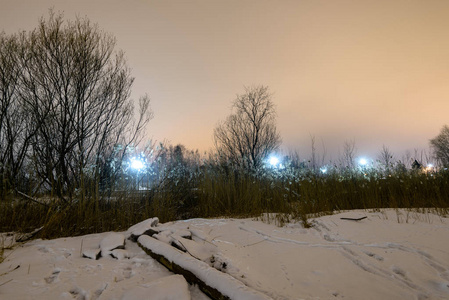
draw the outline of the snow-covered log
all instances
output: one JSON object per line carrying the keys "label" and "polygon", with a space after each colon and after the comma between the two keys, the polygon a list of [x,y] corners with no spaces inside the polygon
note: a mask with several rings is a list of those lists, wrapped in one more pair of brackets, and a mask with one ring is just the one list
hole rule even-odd
{"label": "snow-covered log", "polygon": [[126,237],[134,242],[136,242],[139,236],[145,234],[151,236],[160,232],[159,231],[156,227],[159,222],[159,220],[156,216],[155,218],[151,218],[143,221],[130,227],[126,233]]}
{"label": "snow-covered log", "polygon": [[125,249],[125,236],[122,234],[113,232],[108,235],[100,241],[101,256],[104,257],[111,254],[113,250],[118,249]]}
{"label": "snow-covered log", "polygon": [[82,257],[91,259],[95,260],[99,260],[97,259],[101,258],[101,249],[99,248],[97,249],[90,249],[83,251],[82,256]]}
{"label": "snow-covered log", "polygon": [[139,246],[148,254],[166,267],[172,272],[183,275],[187,281],[198,285],[202,291],[214,299],[259,300],[272,298],[247,286],[240,281],[225,273],[223,273],[211,267],[206,263],[198,260],[189,255],[178,250],[167,244],[145,235],[141,235],[138,240]]}

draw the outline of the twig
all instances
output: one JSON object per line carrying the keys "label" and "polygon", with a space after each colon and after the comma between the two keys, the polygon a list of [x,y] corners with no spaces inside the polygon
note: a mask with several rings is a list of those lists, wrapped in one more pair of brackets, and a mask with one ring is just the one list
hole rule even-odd
{"label": "twig", "polygon": [[[216,247],[218,246],[209,241],[205,238],[200,237],[196,235],[195,235],[196,237],[204,242],[209,243],[209,244],[214,246]],[[216,238],[222,236],[220,235],[217,236],[212,239],[212,241]],[[208,234],[209,235],[212,229],[211,229]],[[194,235],[192,232],[192,236]]]}
{"label": "twig", "polygon": [[0,285],[1,286],[6,284],[7,283],[11,282],[13,279],[11,279],[1,284]]}
{"label": "twig", "polygon": [[[215,243],[210,242],[206,239],[202,239],[200,238],[202,241],[207,243],[215,247],[217,247],[217,245],[213,244]],[[212,242],[215,238],[220,237],[220,235],[218,236],[213,239],[212,238]]]}
{"label": "twig", "polygon": [[19,267],[20,269],[20,265],[18,265],[13,269],[8,271],[2,274],[0,274],[0,276],[6,275],[7,274],[13,271],[18,269]]}
{"label": "twig", "polygon": [[201,259],[192,254],[187,248],[187,246],[186,248],[184,244],[183,246],[183,243],[177,239],[176,240],[186,249],[187,253],[189,253],[192,257],[196,258],[196,259],[201,261]]}
{"label": "twig", "polygon": [[17,190],[16,191],[17,193],[28,200],[44,206],[47,207],[48,207],[50,206],[46,203],[41,202],[32,197],[29,196]]}
{"label": "twig", "polygon": [[263,240],[253,243],[246,245],[242,246],[245,247],[252,246],[260,243],[266,241],[266,239],[263,239]]}

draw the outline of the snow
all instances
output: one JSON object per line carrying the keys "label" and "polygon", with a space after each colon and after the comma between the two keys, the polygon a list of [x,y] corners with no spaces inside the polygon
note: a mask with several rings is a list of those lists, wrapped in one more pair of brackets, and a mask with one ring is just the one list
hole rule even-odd
{"label": "snow", "polygon": [[118,248],[123,247],[125,242],[125,238],[123,234],[117,233],[111,233],[102,239],[100,243],[100,247],[101,251],[111,251]]}
{"label": "snow", "polygon": [[143,284],[132,288],[125,292],[121,300],[151,299],[170,300],[189,300],[191,299],[189,291],[188,284],[182,275],[173,275],[154,280],[148,284]]}
{"label": "snow", "polygon": [[128,251],[121,249],[113,249],[115,250],[111,251],[111,256],[119,260],[124,260],[122,259],[130,258]]}
{"label": "snow", "polygon": [[[140,239],[158,243],[164,255],[169,255],[179,263],[197,270],[211,285],[217,285],[233,297],[240,297],[239,292],[248,288],[273,299],[449,299],[449,218],[437,215],[431,212],[387,209],[374,211],[350,211],[321,217],[310,220],[314,227],[306,229],[298,223],[291,223],[281,227],[253,219],[195,219],[159,224],[149,220],[123,233],[106,233],[51,240],[34,240],[5,251],[4,262],[0,264],[0,299],[208,299],[196,286],[189,286],[180,275],[175,275],[150,257],[134,242],[126,241],[125,249],[111,249],[122,236],[130,237],[131,232],[140,233],[152,228],[156,228],[163,242],[143,235]],[[95,256],[99,248],[118,258],[108,255],[97,260],[82,257],[82,253]],[[169,245],[175,240],[182,243],[187,252],[182,252]],[[367,216],[364,220],[354,221],[340,218],[359,218]],[[192,240],[184,239],[190,232]]]}
{"label": "snow", "polygon": [[191,240],[180,237],[175,235],[173,238],[192,256],[202,261],[206,262],[210,261],[211,257],[216,253],[217,249],[213,244],[209,244],[205,243],[201,244]]}
{"label": "snow", "polygon": [[101,255],[100,256],[101,250],[100,248],[98,249],[88,249],[82,252],[84,253],[82,253],[83,257],[84,257],[92,259],[97,259],[102,256]]}
{"label": "snow", "polygon": [[112,251],[118,249],[123,249],[125,246],[125,237],[123,234],[117,233],[110,233],[105,237],[101,240],[100,244],[101,254],[102,257],[112,254]]}

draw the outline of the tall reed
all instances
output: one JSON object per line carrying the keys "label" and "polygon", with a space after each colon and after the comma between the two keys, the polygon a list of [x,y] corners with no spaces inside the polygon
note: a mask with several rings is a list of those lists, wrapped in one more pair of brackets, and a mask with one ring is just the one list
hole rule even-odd
{"label": "tall reed", "polygon": [[264,172],[254,173],[215,166],[202,166],[194,168],[180,169],[162,176],[149,190],[140,191],[122,182],[119,189],[113,186],[101,193],[86,192],[82,200],[77,199],[68,205],[46,195],[38,199],[40,204],[10,193],[8,197],[0,200],[0,232],[13,231],[29,232],[44,225],[40,235],[44,238],[78,235],[107,231],[121,231],[142,220],[156,216],[163,222],[179,219],[202,217],[257,217],[266,213],[277,213],[285,222],[294,218],[302,221],[305,226],[309,225],[307,220],[309,216],[341,210],[387,208],[438,208],[440,212],[447,214],[449,206],[449,171],[443,170],[438,172],[426,173],[419,170],[398,170],[387,173],[375,169],[346,171],[336,170],[324,174],[307,169],[264,170]]}

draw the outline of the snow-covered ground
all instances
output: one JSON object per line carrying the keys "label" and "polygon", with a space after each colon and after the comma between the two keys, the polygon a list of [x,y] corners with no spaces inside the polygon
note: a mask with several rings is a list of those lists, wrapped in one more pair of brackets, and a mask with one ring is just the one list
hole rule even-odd
{"label": "snow-covered ground", "polygon": [[[382,210],[377,212],[369,211],[353,211],[320,217],[312,220],[313,228],[305,229],[298,223],[287,224],[282,227],[251,219],[195,219],[162,224],[149,221],[146,225],[152,224],[159,233],[155,236],[160,241],[174,244],[186,250],[185,254],[230,275],[252,289],[274,299],[449,299],[449,218],[438,216],[432,213],[419,213],[400,210]],[[175,275],[149,256],[134,242],[127,239],[125,249],[113,249],[115,244],[120,243],[122,238],[130,236],[131,231],[143,233],[142,226],[137,226],[124,233],[107,233],[51,240],[35,240],[6,251],[4,255],[5,261],[0,264],[0,299],[208,299],[197,286],[189,286],[181,275]],[[95,258],[98,252],[104,256],[97,260],[82,257],[82,253]],[[346,217],[355,218],[367,216],[364,220],[356,221],[341,219]]]}

